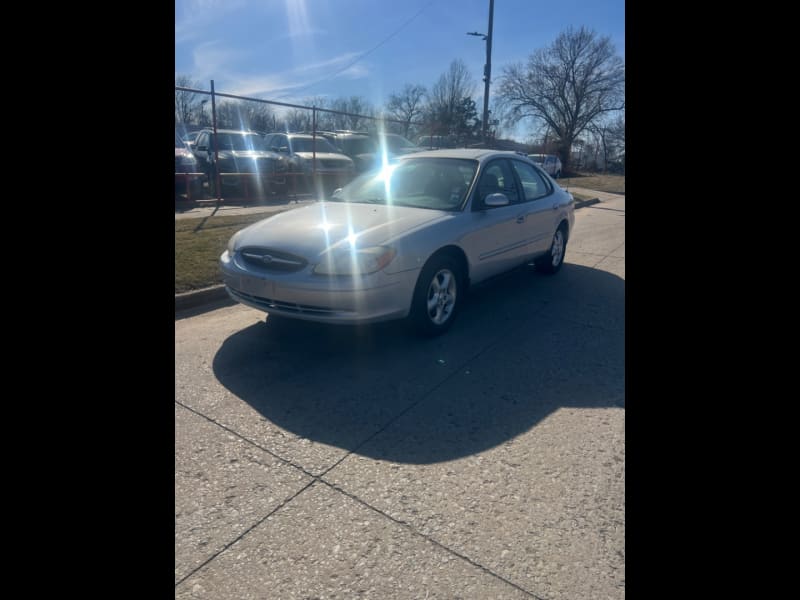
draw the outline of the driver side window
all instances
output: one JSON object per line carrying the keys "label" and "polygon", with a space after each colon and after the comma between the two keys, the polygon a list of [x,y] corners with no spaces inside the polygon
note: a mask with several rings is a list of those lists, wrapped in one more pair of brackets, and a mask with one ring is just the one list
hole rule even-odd
{"label": "driver side window", "polygon": [[519,200],[515,181],[512,173],[507,161],[503,159],[494,161],[488,164],[484,169],[479,180],[475,205],[476,210],[486,209],[485,198],[492,193],[504,193],[509,200],[510,204],[517,204]]}

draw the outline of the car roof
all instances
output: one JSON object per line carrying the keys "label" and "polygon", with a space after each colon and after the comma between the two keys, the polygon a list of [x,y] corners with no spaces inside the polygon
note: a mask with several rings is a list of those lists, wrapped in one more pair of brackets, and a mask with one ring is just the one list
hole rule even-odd
{"label": "car roof", "polygon": [[337,132],[323,131],[319,131],[317,135],[328,136],[333,135],[333,136],[345,138],[369,138],[370,136],[366,134],[349,132]]}
{"label": "car roof", "polygon": [[[309,133],[284,133],[281,135],[287,135],[288,137],[305,138],[311,139],[311,138],[315,137],[319,139],[324,139],[324,137],[319,133],[315,136]],[[270,135],[272,134],[267,134]]]}
{"label": "car roof", "polygon": [[513,157],[525,159],[528,158],[513,151],[504,151],[488,149],[474,148],[463,148],[461,149],[449,149],[427,150],[416,152],[399,157],[400,160],[404,160],[416,158],[429,158],[427,157],[442,158],[473,159],[481,162],[485,162],[493,158],[500,157]]}
{"label": "car roof", "polygon": [[[258,132],[250,130],[221,129],[217,129],[217,133],[238,134],[245,134],[260,135]],[[213,134],[213,129],[208,128],[203,131],[207,131]]]}

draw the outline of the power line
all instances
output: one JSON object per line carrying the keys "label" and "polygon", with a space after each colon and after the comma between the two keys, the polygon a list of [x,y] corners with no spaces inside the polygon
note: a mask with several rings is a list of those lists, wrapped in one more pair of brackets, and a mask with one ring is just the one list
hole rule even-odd
{"label": "power line", "polygon": [[297,92],[326,81],[346,70],[376,50],[394,37],[415,19],[424,11],[437,1],[436,0],[432,0],[428,4],[424,6],[385,39],[369,50],[338,70],[324,78],[293,90],[293,94]]}

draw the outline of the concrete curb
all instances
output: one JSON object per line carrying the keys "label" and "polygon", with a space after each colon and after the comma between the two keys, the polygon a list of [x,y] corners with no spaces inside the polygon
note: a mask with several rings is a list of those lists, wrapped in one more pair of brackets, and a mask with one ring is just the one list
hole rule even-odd
{"label": "concrete curb", "polygon": [[176,312],[192,309],[200,306],[217,302],[229,298],[224,285],[219,285],[174,295],[175,296],[175,310]]}
{"label": "concrete curb", "polygon": [[[224,300],[228,300],[231,304],[235,303],[230,298],[225,289],[225,285],[218,285],[202,289],[178,294],[175,295],[175,307],[176,319],[179,318],[178,313],[207,306],[210,307]],[[576,201],[574,207],[575,210],[601,202],[597,197],[592,199]],[[196,314],[203,311],[192,311]]]}
{"label": "concrete curb", "polygon": [[575,210],[601,202],[598,198],[591,198],[593,199],[575,201],[574,209]]}

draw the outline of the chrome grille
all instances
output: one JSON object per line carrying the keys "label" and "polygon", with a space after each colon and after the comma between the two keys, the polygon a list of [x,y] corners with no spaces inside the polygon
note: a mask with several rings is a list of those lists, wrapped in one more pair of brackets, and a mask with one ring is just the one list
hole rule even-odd
{"label": "chrome grille", "polygon": [[260,247],[246,247],[241,249],[238,253],[243,263],[249,267],[253,267],[261,270],[275,272],[295,272],[303,269],[308,265],[308,261],[301,257],[288,253],[268,248]]}

